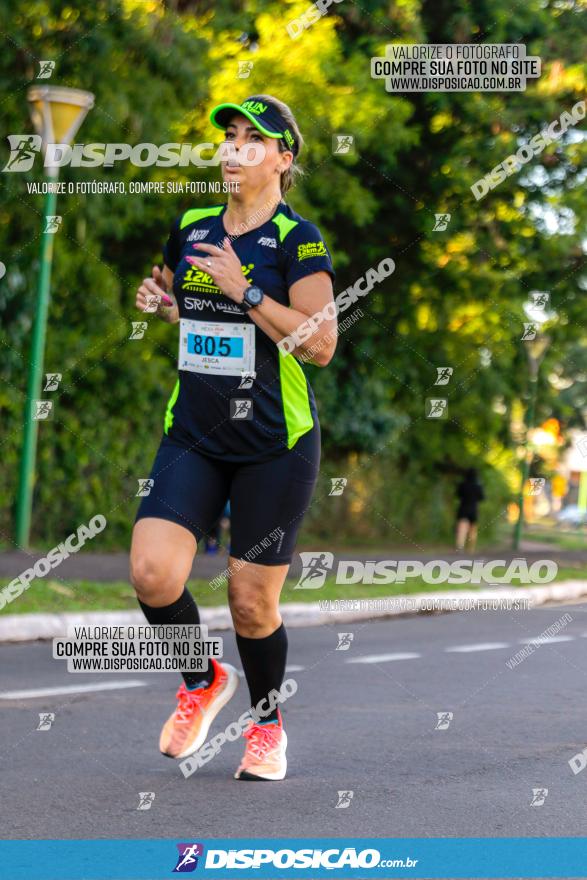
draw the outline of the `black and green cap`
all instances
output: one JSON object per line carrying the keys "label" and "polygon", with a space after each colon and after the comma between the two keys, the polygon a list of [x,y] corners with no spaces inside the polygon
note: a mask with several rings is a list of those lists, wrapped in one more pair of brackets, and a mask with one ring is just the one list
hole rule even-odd
{"label": "black and green cap", "polygon": [[276,106],[259,96],[250,96],[242,104],[230,103],[223,103],[214,108],[210,116],[211,124],[220,129],[225,129],[236,112],[248,118],[259,131],[267,137],[283,139],[287,147],[296,157],[299,151],[299,144],[295,135],[288,127],[286,122]]}

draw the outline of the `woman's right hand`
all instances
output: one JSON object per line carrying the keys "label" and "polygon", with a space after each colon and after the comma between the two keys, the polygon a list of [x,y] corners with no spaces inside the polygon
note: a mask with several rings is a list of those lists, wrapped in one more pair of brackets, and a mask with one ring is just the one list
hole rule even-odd
{"label": "woman's right hand", "polygon": [[153,266],[151,278],[145,278],[137,291],[135,303],[136,308],[143,313],[155,313],[163,320],[169,323],[176,323],[179,319],[179,311],[175,298],[172,293],[168,293],[168,285],[165,275],[169,274],[173,278],[170,271],[166,266],[163,273],[158,266]]}

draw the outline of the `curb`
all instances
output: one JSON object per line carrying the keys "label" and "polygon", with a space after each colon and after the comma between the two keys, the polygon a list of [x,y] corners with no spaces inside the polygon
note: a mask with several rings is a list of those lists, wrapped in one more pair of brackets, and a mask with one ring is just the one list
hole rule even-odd
{"label": "curb", "polygon": [[[474,590],[458,590],[366,599],[325,600],[309,603],[285,603],[281,609],[282,617],[287,627],[301,627],[395,618],[406,615],[475,610],[488,606],[489,610],[507,610],[507,605],[515,603],[514,610],[520,610],[520,602],[528,609],[548,603],[587,598],[587,579],[559,582],[546,586],[511,588],[489,588]],[[138,611],[75,612],[56,614],[44,613],[0,616],[0,643],[13,643],[66,637],[68,628],[74,626],[116,626],[145,624],[143,614]],[[229,630],[233,628],[228,608],[223,606],[200,609],[201,622],[211,630]]]}

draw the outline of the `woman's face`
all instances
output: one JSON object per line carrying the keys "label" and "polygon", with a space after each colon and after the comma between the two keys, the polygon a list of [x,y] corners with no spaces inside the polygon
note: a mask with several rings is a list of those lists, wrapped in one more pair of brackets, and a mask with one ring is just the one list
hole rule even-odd
{"label": "woman's face", "polygon": [[[264,137],[245,116],[237,114],[231,120],[226,129],[225,141],[234,145],[236,152],[236,161],[222,162],[222,176],[224,181],[236,181],[239,185],[239,191],[243,188],[254,190],[262,190],[275,182],[279,185],[280,176],[289,166],[294,157],[290,151],[280,152],[277,138]],[[239,152],[249,144],[259,144],[265,149],[259,149],[259,155],[264,156],[260,164],[250,165],[242,165],[238,163]],[[249,159],[254,155],[251,149],[248,154]]]}

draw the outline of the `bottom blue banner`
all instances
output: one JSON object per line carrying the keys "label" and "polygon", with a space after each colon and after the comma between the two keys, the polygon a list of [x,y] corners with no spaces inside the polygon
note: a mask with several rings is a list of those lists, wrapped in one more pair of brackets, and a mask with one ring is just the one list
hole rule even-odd
{"label": "bottom blue banner", "polygon": [[367,878],[421,878],[549,878],[587,878],[587,838],[441,838],[373,839],[369,838],[287,839],[195,839],[182,840],[17,840],[0,842],[0,876],[9,880],[111,880],[158,880],[184,874],[222,879],[235,877],[266,878]]}

